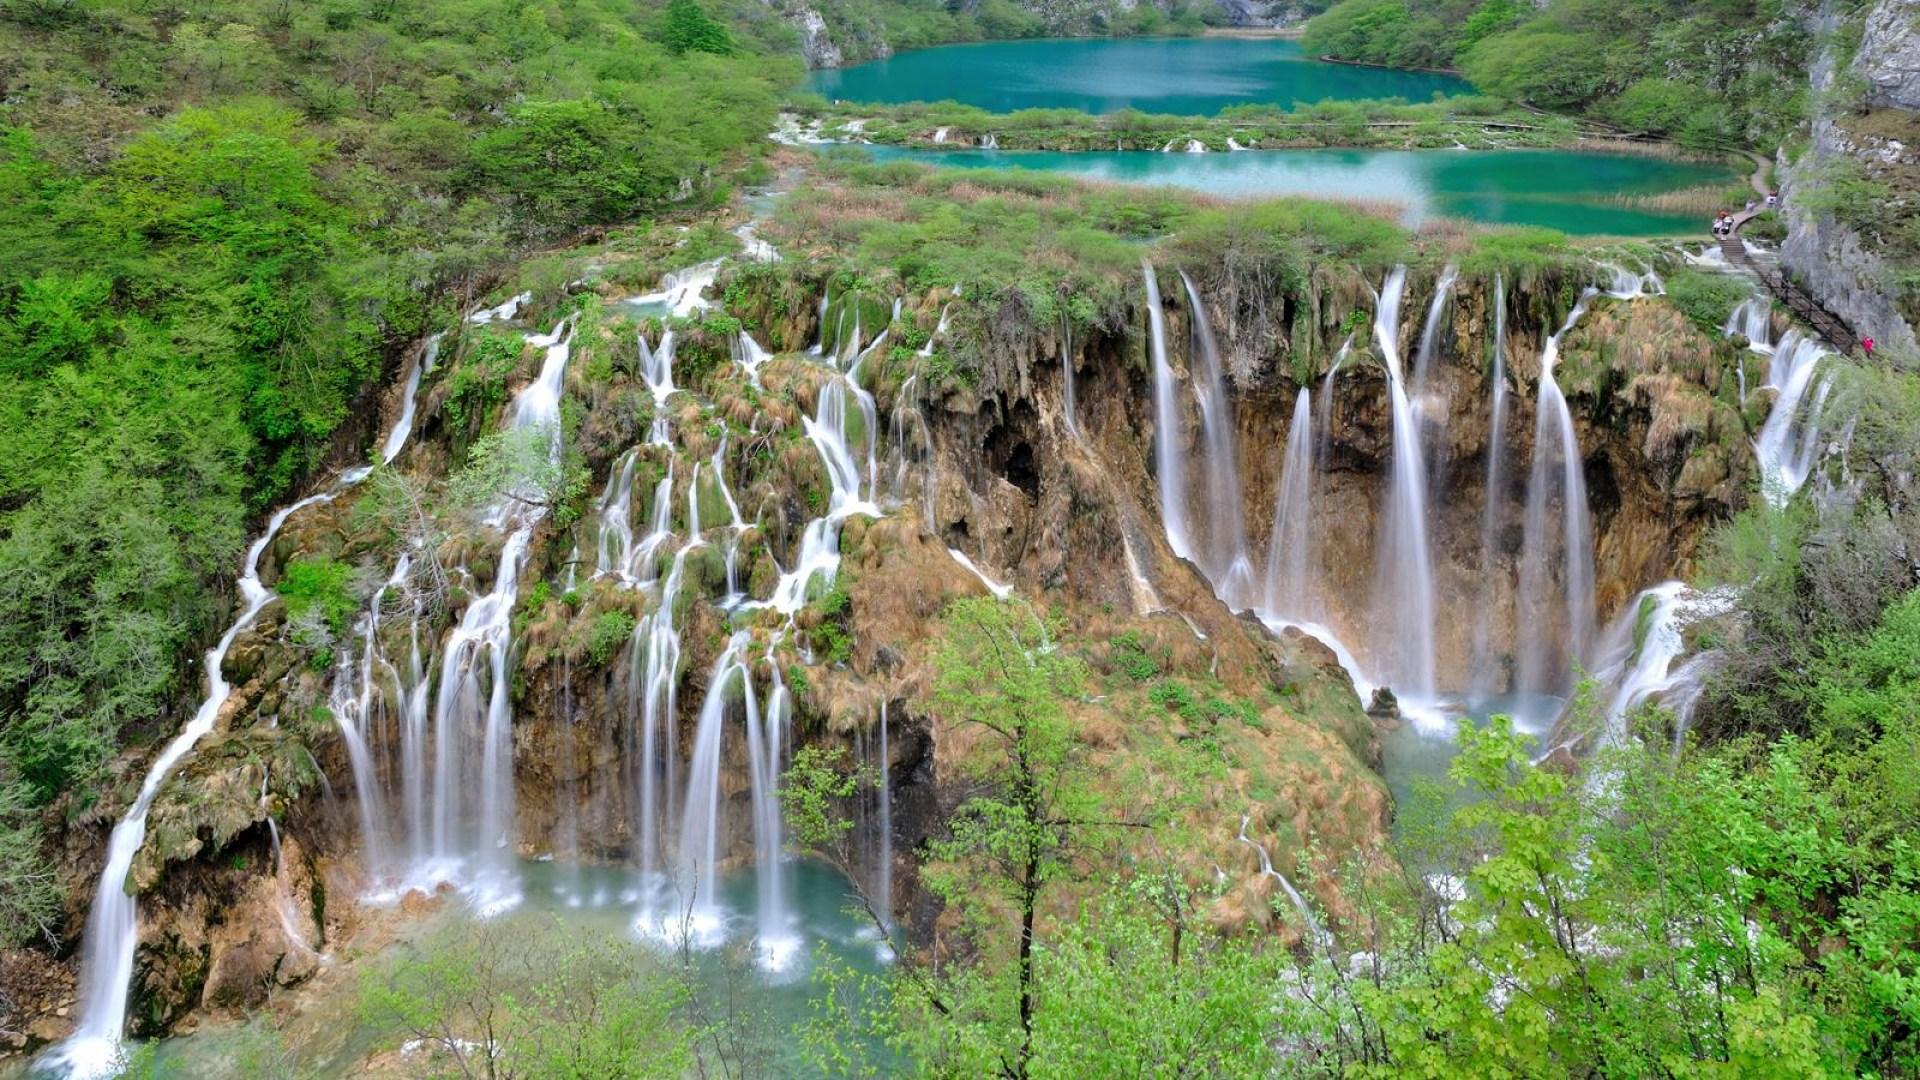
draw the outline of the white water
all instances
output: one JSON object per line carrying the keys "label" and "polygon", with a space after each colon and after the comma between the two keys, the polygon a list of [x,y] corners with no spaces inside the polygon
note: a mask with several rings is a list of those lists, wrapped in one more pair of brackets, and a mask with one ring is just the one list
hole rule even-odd
{"label": "white water", "polygon": [[948,552],[952,558],[979,580],[996,599],[1006,600],[1012,593],[1013,589],[1012,585],[997,582],[990,578],[964,553],[955,548],[949,547]]}
{"label": "white water", "polygon": [[[1558,697],[1570,689],[1573,665],[1587,659],[1594,623],[1594,571],[1591,531],[1582,462],[1570,409],[1554,378],[1561,340],[1585,312],[1594,290],[1584,292],[1561,328],[1549,337],[1542,350],[1534,443],[1520,571],[1518,665],[1517,690]],[[1557,523],[1551,510],[1557,498],[1561,512]],[[1563,588],[1554,596],[1555,570]]]}
{"label": "white water", "polygon": [[1264,618],[1318,621],[1321,617],[1318,595],[1319,555],[1313,513],[1313,501],[1316,482],[1311,390],[1302,386],[1297,395],[1288,434],[1281,478],[1276,490],[1276,503],[1268,554]]}
{"label": "white water", "polygon": [[1250,813],[1242,816],[1237,840],[1251,847],[1257,854],[1262,875],[1274,878],[1302,919],[1309,940],[1322,947],[1331,940],[1323,929],[1304,898],[1287,878],[1273,867],[1269,854],[1265,847],[1248,836],[1246,831],[1251,817]]}
{"label": "white water", "polygon": [[746,331],[742,330],[733,344],[732,357],[734,363],[746,372],[750,383],[756,388],[761,388],[760,371],[770,356],[766,349],[759,345]]}
{"label": "white water", "polygon": [[1248,610],[1260,601],[1245,533],[1234,420],[1217,343],[1205,305],[1185,271],[1180,272],[1189,302],[1192,340],[1190,382],[1201,418],[1205,459],[1201,466],[1206,478],[1206,562],[1203,568],[1222,600],[1235,610]]}
{"label": "white water", "polygon": [[[733,681],[737,678],[750,732],[759,728],[760,718],[750,673],[741,656],[750,639],[745,630],[734,633],[712,669],[696,727],[687,777],[685,810],[680,830],[673,911],[687,913],[687,929],[694,942],[706,946],[717,943],[721,930],[722,914],[718,906],[717,871],[725,825],[720,784],[725,718]],[[655,934],[675,927],[642,927]]]}
{"label": "white water", "polygon": [[1167,353],[1165,317],[1152,264],[1142,261],[1150,326],[1150,346],[1154,372],[1155,402],[1155,468],[1158,484],[1161,514],[1169,545],[1177,557],[1191,559],[1195,553],[1190,538],[1186,492],[1187,477],[1180,418],[1174,390],[1175,378]]}
{"label": "white water", "polygon": [[1731,336],[1736,334],[1747,338],[1751,349],[1762,354],[1770,354],[1774,351],[1771,337],[1772,323],[1772,299],[1765,295],[1755,295],[1743,301],[1732,311],[1723,327],[1723,332]]}
{"label": "white water", "polygon": [[[840,565],[839,538],[841,523],[854,514],[877,518],[881,512],[871,496],[877,472],[877,414],[873,396],[859,385],[858,377],[862,361],[883,347],[888,334],[883,331],[864,352],[858,352],[844,370],[831,375],[819,388],[815,417],[803,418],[804,432],[821,456],[831,486],[826,514],[807,523],[793,568],[782,574],[769,603],[775,610],[791,616],[809,600],[809,591],[816,578],[821,586],[831,586]],[[849,398],[856,407],[865,450],[866,470],[862,469],[847,435]],[[848,351],[858,350],[860,334],[857,321]]]}
{"label": "white water", "polygon": [[879,763],[877,801],[879,852],[877,861],[874,900],[882,921],[890,928],[892,924],[892,880],[893,866],[892,805],[893,795],[890,774],[889,722],[887,701],[882,699],[879,713]]}
{"label": "white water", "polygon": [[624,303],[639,307],[659,307],[675,317],[686,317],[713,305],[704,295],[717,276],[724,261],[717,259],[663,275],[658,290],[628,298]]}
{"label": "white water", "polygon": [[1760,471],[1763,496],[1776,505],[1784,505],[1810,476],[1818,454],[1821,414],[1831,383],[1823,378],[1816,383],[1816,373],[1830,353],[1816,340],[1795,329],[1787,332],[1771,353],[1767,386],[1777,391],[1777,397],[1753,444]]}
{"label": "white water", "polygon": [[1506,615],[1505,605],[1496,604],[1496,553],[1505,500],[1506,472],[1507,385],[1505,340],[1507,312],[1503,278],[1496,274],[1494,303],[1493,364],[1489,430],[1483,502],[1480,575],[1481,593],[1477,607],[1472,653],[1472,691],[1481,700],[1502,687],[1493,642],[1494,625]]}
{"label": "white water", "polygon": [[333,499],[337,490],[305,497],[273,514],[263,532],[248,549],[236,587],[245,606],[203,662],[209,691],[192,718],[149,768],[134,804],[109,837],[107,860],[87,919],[80,979],[80,1017],[73,1035],[43,1055],[41,1064],[65,1071],[69,1077],[90,1078],[114,1075],[122,1061],[122,1039],[137,939],[137,900],[125,887],[135,857],[144,840],[148,814],[170,772],[213,727],[232,690],[221,671],[226,654],[237,637],[275,597],[258,579],[258,563],[263,552],[293,512]]}
{"label": "white water", "polygon": [[1408,397],[1399,354],[1398,322],[1406,275],[1404,266],[1391,271],[1382,288],[1374,320],[1374,335],[1388,370],[1393,449],[1392,472],[1381,515],[1385,530],[1377,557],[1373,632],[1379,673],[1402,699],[1418,703],[1430,702],[1435,696],[1434,595],[1432,555],[1429,543],[1425,469],[1420,435]]}
{"label": "white water", "polygon": [[432,371],[436,363],[443,335],[437,333],[428,338],[421,354],[410,367],[403,392],[402,411],[383,444],[382,463],[391,463],[404,447],[411,433],[416,413],[419,386],[423,375]]}
{"label": "white water", "polygon": [[1609,691],[1602,729],[1598,734],[1597,748],[1616,748],[1626,745],[1630,734],[1627,724],[1633,710],[1644,702],[1678,688],[1689,668],[1675,672],[1673,664],[1685,651],[1684,631],[1694,620],[1723,613],[1730,609],[1730,598],[1724,593],[1701,593],[1678,581],[1669,581],[1642,591],[1622,612],[1596,645],[1595,680]]}
{"label": "white water", "polygon": [[1063,331],[1061,350],[1061,355],[1063,386],[1063,409],[1064,421],[1069,432],[1077,442],[1082,438],[1076,417],[1076,406],[1074,360],[1071,344],[1071,328],[1070,323]]}

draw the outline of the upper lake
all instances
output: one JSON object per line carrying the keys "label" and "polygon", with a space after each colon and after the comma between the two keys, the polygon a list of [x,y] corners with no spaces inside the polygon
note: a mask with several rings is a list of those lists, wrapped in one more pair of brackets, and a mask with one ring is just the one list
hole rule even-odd
{"label": "upper lake", "polygon": [[1456,150],[1397,151],[1338,149],[1283,150],[1224,153],[950,151],[871,145],[858,148],[880,161],[906,160],[942,167],[1021,169],[1062,173],[1092,180],[1184,188],[1218,196],[1252,198],[1295,196],[1373,201],[1401,206],[1407,226],[1441,216],[1493,224],[1545,226],[1573,234],[1639,236],[1701,232],[1706,221],[1634,206],[1634,198],[1705,184],[1738,184],[1738,174],[1726,166],[1640,156],[1549,150],[1476,151]]}
{"label": "upper lake", "polygon": [[1471,86],[1455,76],[1324,63],[1304,55],[1297,41],[1271,38],[1193,38],[1061,39],[986,42],[915,50],[852,67],[813,72],[811,87],[827,98],[863,103],[901,103],[951,100],[997,112],[1034,108],[1065,108],[1103,115],[1129,108],[1155,114],[1210,115],[1235,104],[1270,104],[1285,108],[1332,99],[1402,98],[1423,102],[1437,94],[1471,94]]}

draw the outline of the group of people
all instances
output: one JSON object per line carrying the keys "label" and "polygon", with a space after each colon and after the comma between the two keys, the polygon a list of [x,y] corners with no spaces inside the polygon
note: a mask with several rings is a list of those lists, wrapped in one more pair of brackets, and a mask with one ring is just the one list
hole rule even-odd
{"label": "group of people", "polygon": [[[1717,238],[1724,238],[1732,235],[1737,225],[1734,215],[1731,211],[1723,209],[1718,212],[1711,225],[1712,234]],[[1776,208],[1780,202],[1777,190],[1770,190],[1765,197],[1765,207],[1769,210]],[[1749,198],[1746,203],[1745,210],[1748,215],[1752,215],[1758,207],[1756,200]]]}

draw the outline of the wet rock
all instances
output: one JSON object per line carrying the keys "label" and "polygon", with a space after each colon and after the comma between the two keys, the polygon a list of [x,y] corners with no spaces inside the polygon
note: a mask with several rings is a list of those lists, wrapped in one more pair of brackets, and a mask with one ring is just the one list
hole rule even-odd
{"label": "wet rock", "polygon": [[1398,722],[1400,715],[1396,696],[1389,687],[1381,686],[1375,689],[1366,709],[1367,714],[1377,721]]}

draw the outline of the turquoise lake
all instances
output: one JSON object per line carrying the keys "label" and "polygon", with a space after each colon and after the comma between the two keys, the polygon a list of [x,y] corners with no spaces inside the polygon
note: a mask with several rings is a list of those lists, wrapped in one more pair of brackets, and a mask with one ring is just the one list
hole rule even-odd
{"label": "turquoise lake", "polygon": [[1065,108],[1103,115],[1129,108],[1156,114],[1210,115],[1235,104],[1268,104],[1289,107],[1334,99],[1402,98],[1412,101],[1472,92],[1470,85],[1455,76],[1329,64],[1306,56],[1296,41],[1269,38],[1251,39],[1205,37],[1002,41],[948,46],[906,52],[853,67],[813,72],[811,88],[829,99],[873,103],[955,101],[1000,113],[1032,108]]}
{"label": "turquoise lake", "polygon": [[1572,234],[1643,236],[1704,232],[1706,221],[1626,206],[1622,199],[1706,184],[1739,182],[1731,167],[1637,156],[1549,150],[1475,151],[1453,150],[1396,151],[1323,149],[1200,153],[931,150],[874,145],[860,147],[878,161],[909,160],[942,167],[1022,169],[1060,173],[1093,180],[1176,187],[1227,197],[1299,196],[1386,202],[1403,206],[1402,221],[1411,226],[1435,217],[1455,217],[1489,224],[1545,226]]}

